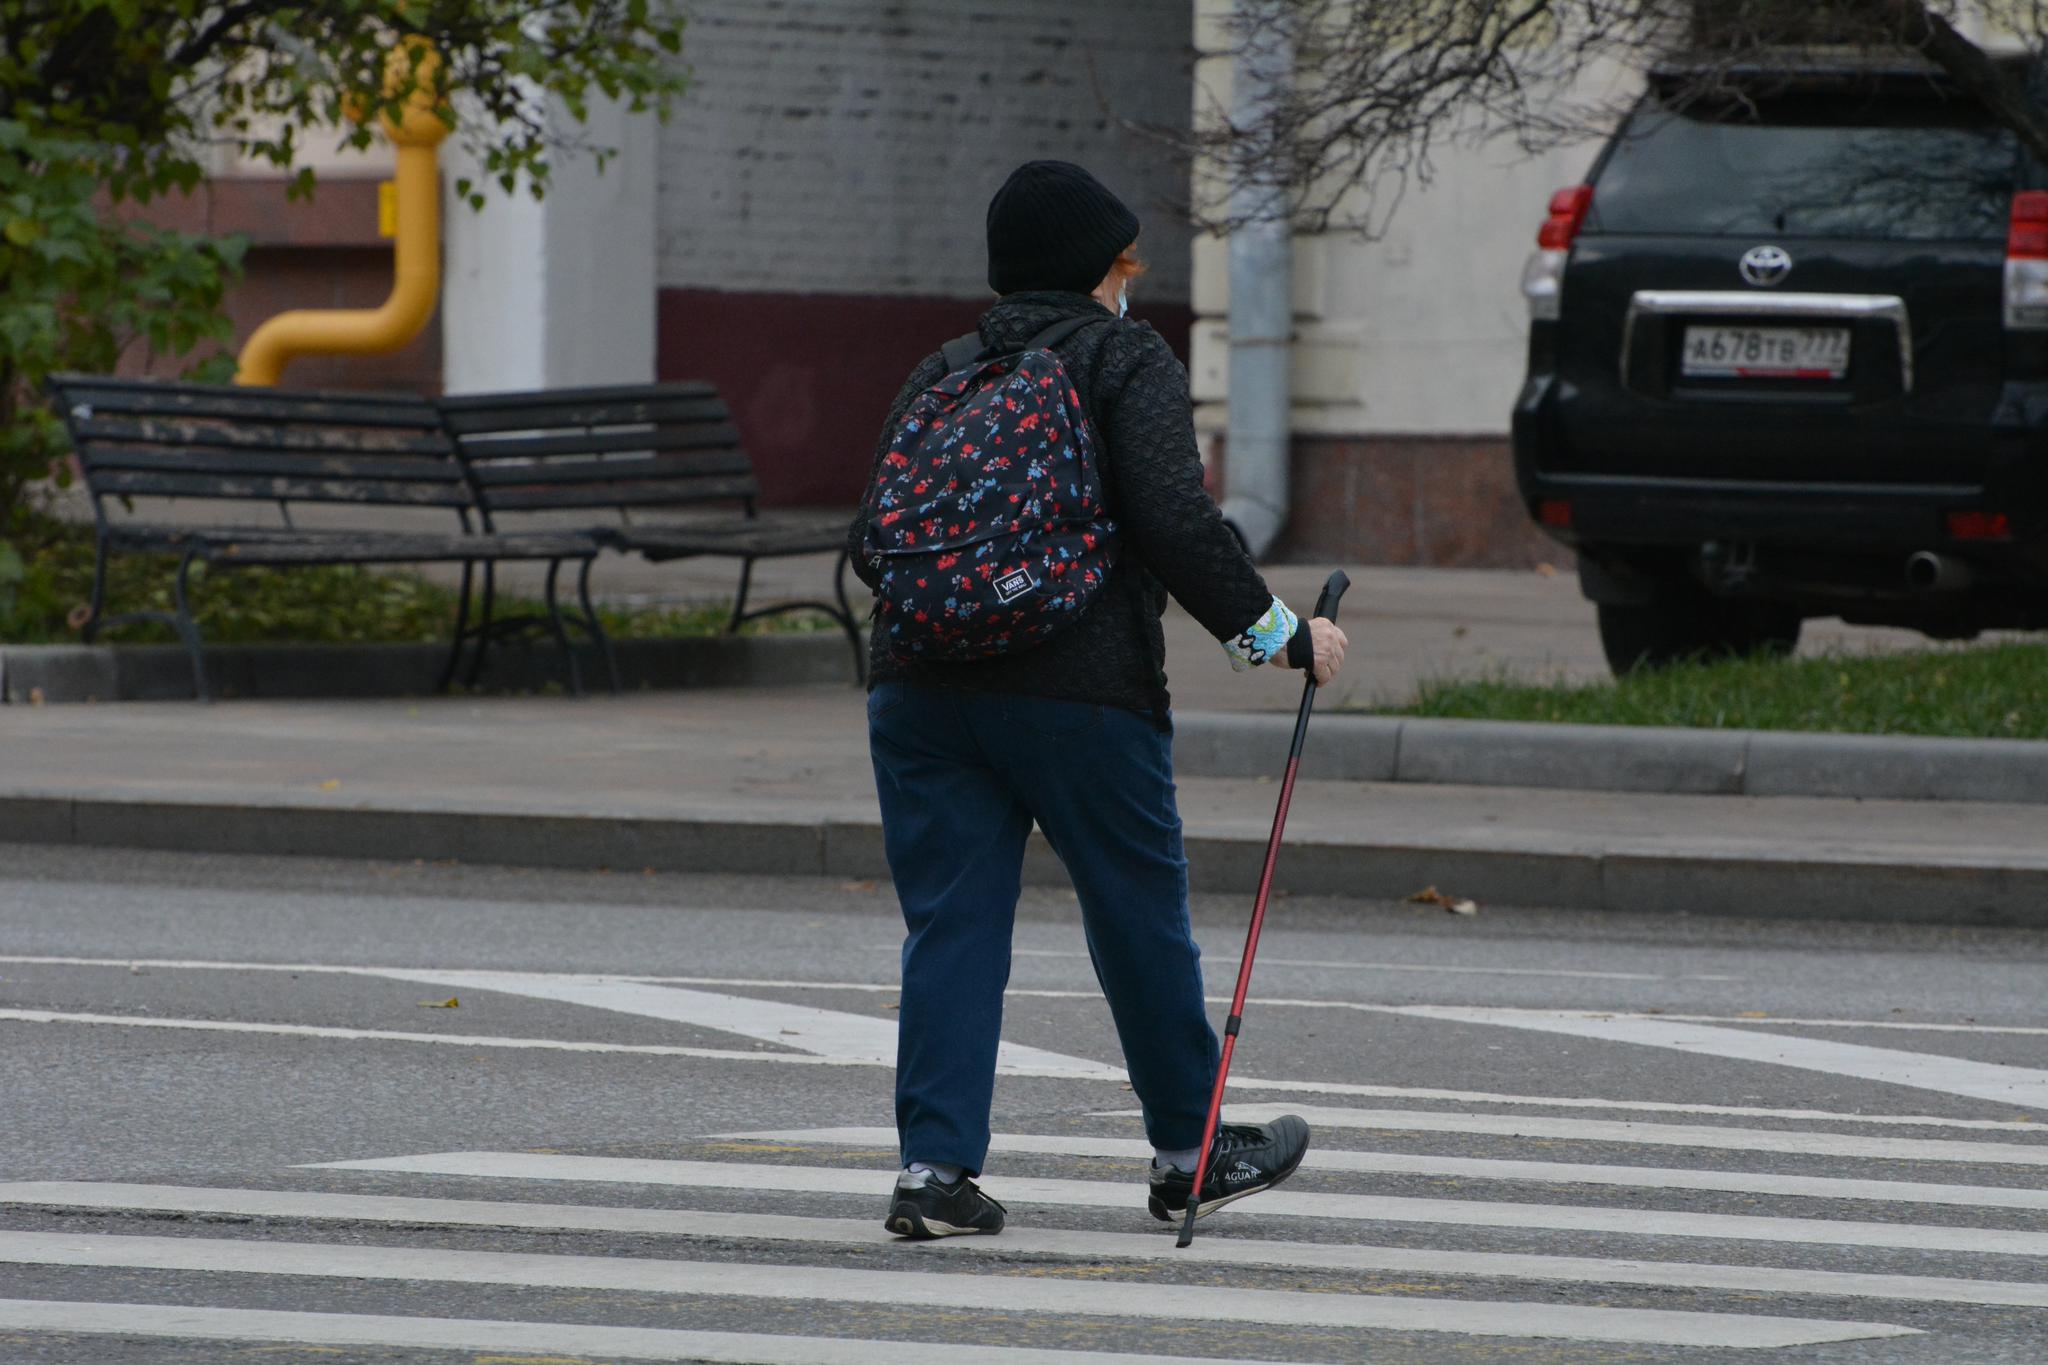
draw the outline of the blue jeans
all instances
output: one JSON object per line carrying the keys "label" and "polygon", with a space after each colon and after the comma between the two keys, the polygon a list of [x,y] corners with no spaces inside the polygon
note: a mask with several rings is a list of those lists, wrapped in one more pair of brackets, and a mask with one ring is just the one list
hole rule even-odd
{"label": "blue jeans", "polygon": [[963,693],[887,682],[874,688],[868,702],[870,739],[888,860],[908,930],[903,950],[896,1102],[902,1158],[983,1169],[1015,910],[1027,837],[1035,820],[1061,859],[1078,893],[1090,957],[1110,1007],[1152,1145],[1174,1151],[1199,1147],[1220,1049],[1206,1015],[1197,946],[1189,928],[1186,866],[1171,770],[1171,740],[1143,716],[1111,707],[998,694]]}

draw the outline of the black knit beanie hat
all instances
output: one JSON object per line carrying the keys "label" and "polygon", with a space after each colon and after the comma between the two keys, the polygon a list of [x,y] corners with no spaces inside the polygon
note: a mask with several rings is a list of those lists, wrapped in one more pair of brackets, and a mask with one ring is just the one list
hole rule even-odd
{"label": "black knit beanie hat", "polygon": [[1085,169],[1068,161],[1042,160],[1025,163],[1014,171],[990,201],[987,214],[988,282],[1000,295],[1026,290],[1057,290],[1088,293],[1102,280],[1120,252],[1137,238],[1140,224],[1135,214]]}

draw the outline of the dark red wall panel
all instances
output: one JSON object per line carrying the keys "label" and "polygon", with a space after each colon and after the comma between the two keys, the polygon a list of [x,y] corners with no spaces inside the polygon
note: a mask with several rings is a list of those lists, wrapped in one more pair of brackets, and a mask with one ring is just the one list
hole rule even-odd
{"label": "dark red wall panel", "polygon": [[[969,331],[989,301],[815,294],[730,293],[695,289],[663,289],[658,302],[657,370],[662,380],[701,379],[713,381],[727,398],[770,505],[852,506],[861,493],[879,430],[899,386],[917,362],[946,340]],[[1192,317],[1186,305],[1155,305],[1138,310],[1184,355]]]}

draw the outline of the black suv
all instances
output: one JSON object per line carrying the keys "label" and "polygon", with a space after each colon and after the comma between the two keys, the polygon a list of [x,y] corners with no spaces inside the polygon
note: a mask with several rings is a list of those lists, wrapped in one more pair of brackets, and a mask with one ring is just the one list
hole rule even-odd
{"label": "black suv", "polygon": [[2048,624],[2048,192],[2013,136],[1931,68],[1912,61],[1800,61],[1703,74],[1698,66],[1663,66],[1582,184],[1556,194],[1523,281],[1532,312],[1528,373],[1513,419],[1518,487],[1537,523],[1577,552],[1584,594],[1596,604],[1605,653],[1617,673],[1702,654],[1791,650],[1806,616],[1911,627],[1943,639]]}

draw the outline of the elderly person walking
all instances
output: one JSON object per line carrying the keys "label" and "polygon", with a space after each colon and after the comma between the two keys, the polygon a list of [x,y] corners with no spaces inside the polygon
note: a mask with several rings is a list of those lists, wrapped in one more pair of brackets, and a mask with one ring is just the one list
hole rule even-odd
{"label": "elderly person walking", "polygon": [[[1325,684],[1341,669],[1347,640],[1330,620],[1301,621],[1268,588],[1203,487],[1186,373],[1155,329],[1126,317],[1139,219],[1084,168],[1060,161],[1021,165],[996,193],[987,210],[988,280],[1000,297],[968,337],[921,361],[896,396],[875,460],[875,481],[848,543],[857,573],[879,594],[867,719],[889,864],[905,920],[896,1101],[902,1163],[884,1225],[915,1239],[1001,1231],[1005,1211],[969,1178],[983,1171],[1014,917],[1027,836],[1035,822],[1062,860],[1078,893],[1090,956],[1114,1019],[1154,1153],[1147,1207],[1165,1221],[1188,1203],[1220,1050],[1206,1013],[1173,780],[1162,614],[1169,593],[1220,642],[1235,667],[1307,667]],[[1308,1145],[1308,1125],[1293,1115],[1265,1125],[1223,1125],[1209,1153],[1202,1212],[1275,1185],[1296,1169]]]}

